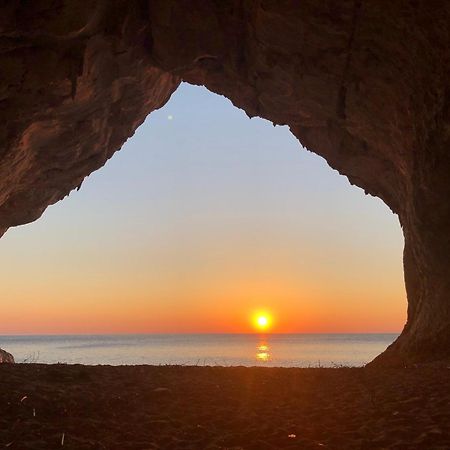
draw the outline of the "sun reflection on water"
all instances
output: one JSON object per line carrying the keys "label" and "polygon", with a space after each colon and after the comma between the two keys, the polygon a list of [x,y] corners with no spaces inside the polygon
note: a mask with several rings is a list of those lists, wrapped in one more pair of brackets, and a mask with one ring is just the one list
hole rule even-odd
{"label": "sun reflection on water", "polygon": [[267,362],[271,359],[270,350],[267,339],[261,338],[260,339],[256,348],[256,360],[259,362]]}

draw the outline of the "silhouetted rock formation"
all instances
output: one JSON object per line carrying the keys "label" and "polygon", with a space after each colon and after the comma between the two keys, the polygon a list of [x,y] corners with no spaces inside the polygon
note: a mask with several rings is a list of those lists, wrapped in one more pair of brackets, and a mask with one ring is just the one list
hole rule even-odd
{"label": "silhouetted rock formation", "polygon": [[5,363],[15,363],[13,355],[9,353],[2,349],[0,349],[0,364]]}
{"label": "silhouetted rock formation", "polygon": [[381,198],[398,215],[405,234],[404,270],[408,297],[408,321],[401,336],[378,361],[401,363],[446,358],[450,355],[450,154],[448,150],[449,128],[450,3],[444,1],[432,3],[401,0],[393,2],[361,1],[318,2],[314,1],[223,1],[123,0],[88,2],[80,0],[35,1],[26,3],[8,2],[1,7],[0,23],[1,67],[0,96],[1,102],[0,225],[2,229],[36,220],[48,205],[57,202],[80,184],[85,176],[102,166],[152,111],[165,103],[182,79],[226,96],[251,116],[262,116],[278,124],[286,124],[308,149],[325,157],[330,165],[368,193]]}

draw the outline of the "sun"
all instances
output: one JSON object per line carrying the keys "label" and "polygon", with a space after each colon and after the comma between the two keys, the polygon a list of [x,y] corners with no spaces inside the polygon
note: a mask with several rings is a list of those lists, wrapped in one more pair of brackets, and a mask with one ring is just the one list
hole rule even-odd
{"label": "sun", "polygon": [[253,320],[255,328],[261,331],[267,331],[270,327],[272,320],[270,315],[266,313],[259,313],[255,315]]}
{"label": "sun", "polygon": [[269,321],[267,316],[259,316],[257,319],[257,323],[260,328],[265,328],[269,325],[268,324]]}

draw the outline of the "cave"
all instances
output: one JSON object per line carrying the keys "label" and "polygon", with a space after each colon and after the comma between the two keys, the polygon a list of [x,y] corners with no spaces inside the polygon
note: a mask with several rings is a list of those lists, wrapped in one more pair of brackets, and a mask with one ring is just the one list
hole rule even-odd
{"label": "cave", "polygon": [[251,117],[258,116],[288,127],[297,139],[311,151],[323,156],[331,166],[369,194],[381,198],[399,218],[405,238],[404,269],[409,318],[399,338],[371,364],[401,365],[449,359],[450,353],[450,181],[450,155],[447,150],[450,90],[448,79],[450,5],[438,1],[431,8],[427,2],[404,0],[389,3],[353,1],[336,2],[248,0],[175,2],[171,0],[125,1],[38,0],[33,2],[8,2],[1,6],[1,96],[0,231],[38,219],[47,206],[55,203],[80,186],[86,176],[103,166],[153,110],[162,107],[182,81],[204,86],[211,91],[225,96]]}

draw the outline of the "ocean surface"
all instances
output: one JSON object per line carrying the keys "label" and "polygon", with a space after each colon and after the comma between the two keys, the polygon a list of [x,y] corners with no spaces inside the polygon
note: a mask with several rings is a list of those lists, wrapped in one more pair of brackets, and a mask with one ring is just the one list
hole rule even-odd
{"label": "ocean surface", "polygon": [[361,366],[370,361],[396,339],[397,334],[269,334],[264,336],[256,334],[146,334],[144,335],[58,335],[0,336],[0,347],[13,354],[17,362],[85,364],[94,365],[100,364],[115,365],[130,364],[177,365],[260,366],[311,367]]}

